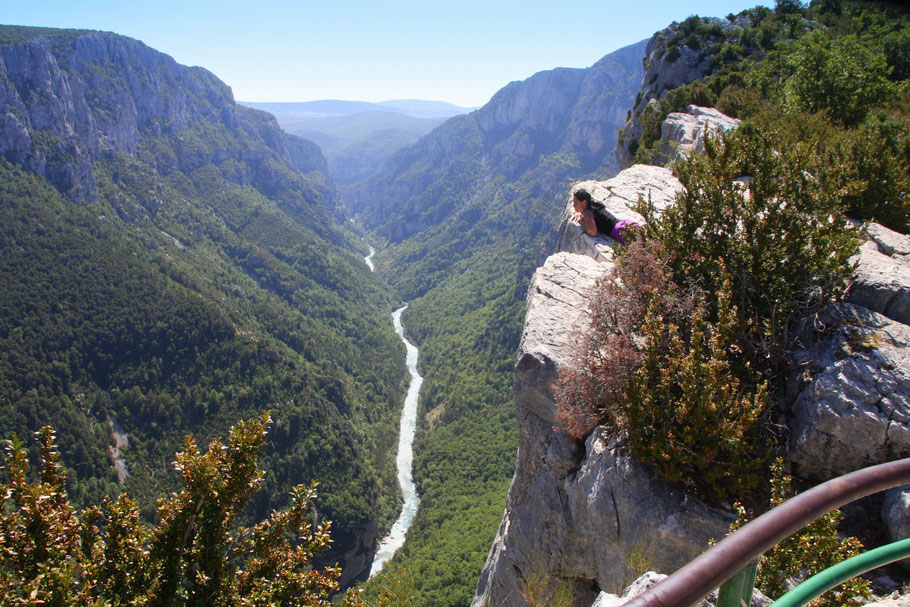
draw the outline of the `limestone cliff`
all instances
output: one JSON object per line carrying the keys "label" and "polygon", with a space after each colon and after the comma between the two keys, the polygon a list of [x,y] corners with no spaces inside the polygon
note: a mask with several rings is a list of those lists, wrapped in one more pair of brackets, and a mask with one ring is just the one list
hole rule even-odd
{"label": "limestone cliff", "polygon": [[[731,512],[712,508],[673,487],[630,456],[624,434],[612,435],[599,426],[582,445],[553,428],[556,409],[552,387],[560,371],[576,364],[576,345],[587,314],[587,301],[598,278],[610,270],[613,245],[608,237],[589,238],[570,219],[571,199],[569,195],[559,232],[560,252],[548,258],[535,274],[527,297],[527,315],[515,370],[514,391],[520,435],[516,469],[503,519],[480,579],[473,607],[489,604],[523,607],[522,582],[535,571],[575,583],[577,605],[588,605],[600,590],[617,594],[645,567],[669,573],[705,549],[709,539],[723,537],[732,518]],[[868,465],[910,455],[910,315],[905,301],[910,285],[910,238],[873,224],[864,229],[868,240],[857,257],[853,283],[845,302],[831,306],[809,322],[797,356],[802,365],[790,380],[782,423],[789,427],[788,459],[797,478],[814,483]],[[651,199],[659,209],[670,203],[681,186],[669,169],[635,164],[610,181],[578,183],[620,218],[638,218],[628,206],[640,196]],[[867,507],[867,526],[883,529],[894,539],[907,536],[908,491],[893,490],[881,513]],[[602,597],[598,604],[612,604]]]}
{"label": "limestone cliff", "polygon": [[[176,153],[155,157],[158,172],[165,175],[176,170],[188,172],[211,162],[242,161],[252,163],[254,170],[229,172],[230,179],[240,183],[257,181],[276,187],[279,180],[270,158],[311,177],[312,196],[329,208],[335,207],[335,187],[327,177],[326,161],[315,144],[284,133],[270,114],[235,105],[231,89],[205,68],[181,66],[170,57],[132,39],[110,33],[85,30],[50,30],[42,28],[15,28],[0,43],[0,152],[8,161],[44,177],[75,201],[93,202],[99,193],[92,162],[111,153],[140,154],[146,140],[165,137],[177,139]],[[246,139],[239,146],[237,136]]]}
{"label": "limestone cliff", "polygon": [[[638,575],[632,554],[659,571],[672,571],[698,554],[711,538],[721,538],[733,518],[729,513],[711,508],[669,485],[629,456],[624,435],[613,436],[598,428],[582,446],[553,427],[556,409],[551,388],[560,370],[574,365],[575,347],[587,315],[587,301],[597,279],[610,270],[610,240],[604,237],[592,242],[576,224],[564,221],[560,228],[562,246],[568,249],[551,256],[535,274],[528,294],[526,320],[516,366],[514,386],[519,432],[519,452],[504,517],[484,569],[473,605],[523,606],[520,582],[539,568],[552,577],[574,580],[579,604],[590,604],[601,590],[618,592]],[[627,205],[641,193],[660,206],[667,203],[681,186],[666,168],[636,165],[608,181],[579,183],[621,217],[636,216]]]}

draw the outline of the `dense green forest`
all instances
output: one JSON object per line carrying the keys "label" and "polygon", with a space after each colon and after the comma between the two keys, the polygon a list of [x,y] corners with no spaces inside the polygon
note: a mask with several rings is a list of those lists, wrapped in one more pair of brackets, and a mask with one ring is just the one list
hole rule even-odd
{"label": "dense green forest", "polygon": [[[516,432],[511,395],[512,367],[524,314],[523,297],[533,271],[552,247],[552,229],[571,181],[612,176],[608,163],[596,168],[582,162],[570,145],[539,157],[539,164],[518,175],[487,176],[483,157],[463,146],[437,164],[450,175],[444,180],[416,162],[406,170],[432,177],[416,208],[401,204],[430,225],[382,250],[379,267],[410,304],[404,319],[420,350],[425,379],[421,402],[425,414],[416,446],[415,475],[423,499],[405,548],[393,560],[392,569],[414,577],[416,605],[467,605],[498,523],[512,469]],[[751,146],[776,136],[775,145],[793,144],[795,149],[823,149],[839,174],[831,176],[852,216],[878,219],[893,227],[905,230],[908,157],[906,59],[910,54],[910,30],[905,9],[886,4],[827,1],[808,6],[785,0],[772,10],[760,7],[726,18],[737,26],[723,29],[695,16],[657,35],[665,53],[674,54],[683,44],[698,50],[710,63],[705,78],[673,90],[641,116],[645,132],[637,147],[637,162],[658,162],[660,124],[667,114],[691,103],[714,106],[746,121]],[[389,223],[410,221],[406,213],[398,218],[383,215],[380,231],[387,236],[395,234]],[[441,127],[466,136],[467,145],[478,145],[480,135],[453,129],[454,120]]]}
{"label": "dense green forest", "polygon": [[[202,69],[166,67],[155,92],[166,100],[187,98],[199,113],[155,118],[138,125],[134,141],[116,131],[131,86],[152,82],[133,66],[86,63],[73,44],[87,35],[123,45],[123,38],[93,31],[0,27],[0,49],[44,37],[68,78],[81,78],[93,125],[111,130],[96,141],[74,141],[84,133],[29,127],[30,157],[9,155],[0,164],[0,437],[29,436],[47,423],[57,428],[71,502],[80,507],[125,490],[138,499],[143,517],[155,518],[154,502],[180,486],[171,462],[187,433],[205,443],[238,422],[270,409],[273,422],[262,455],[265,487],[251,498],[248,517],[261,519],[299,483],[320,480],[319,514],[334,521],[331,559],[356,547],[366,531],[389,526],[399,507],[394,465],[398,412],[405,390],[404,353],[387,317],[394,305],[409,301],[403,322],[421,352],[423,385],[414,472],[422,502],[405,546],[390,563],[391,575],[413,580],[415,605],[467,606],[504,508],[518,441],[511,389],[514,359],[523,323],[525,294],[534,270],[552,250],[555,224],[572,181],[610,177],[618,170],[611,151],[586,149],[587,110],[621,99],[631,109],[641,74],[607,57],[589,70],[553,70],[554,87],[578,87],[581,107],[560,125],[571,139],[521,124],[482,128],[477,114],[453,118],[412,148],[397,155],[377,182],[393,191],[398,178],[425,186],[404,201],[394,197],[375,207],[354,205],[381,249],[375,276],[363,264],[360,242],[331,200],[334,185],[312,162],[297,167],[286,148],[306,144],[284,137],[267,114],[234,106],[228,88]],[[910,16],[898,5],[822,0],[807,7],[794,0],[781,0],[775,10],[759,7],[727,18],[734,27],[720,28],[696,15],[657,35],[668,57],[686,45],[711,61],[706,77],[673,90],[642,113],[643,137],[634,144],[637,162],[659,162],[660,124],[667,115],[692,103],[711,105],[745,121],[742,140],[813,151],[812,163],[830,159],[831,181],[849,214],[906,231],[910,157],[910,64]],[[80,198],[79,166],[90,170],[93,195]],[[520,84],[513,83],[490,102],[505,102]],[[172,95],[175,73],[188,80]],[[24,104],[9,113],[28,122]],[[53,100],[41,92],[39,109]]]}
{"label": "dense green forest", "polygon": [[[270,115],[233,105],[211,75],[175,63],[143,46],[150,60],[117,67],[102,62],[59,61],[70,69],[66,76],[81,83],[96,125],[102,128],[116,106],[147,103],[130,92],[137,78],[125,79],[120,72],[130,69],[147,79],[160,78],[158,95],[181,98],[176,89],[184,84],[199,113],[182,115],[183,124],[162,119],[139,125],[132,149],[113,146],[89,158],[90,141],[71,145],[63,128],[30,131],[34,155],[43,154],[49,166],[88,162],[98,197],[80,205],[67,198],[70,190],[0,158],[0,437],[28,437],[44,424],[56,427],[68,475],[68,493],[76,505],[94,504],[125,489],[137,500],[146,519],[153,519],[156,501],[176,488],[180,479],[171,462],[187,433],[204,443],[240,420],[270,409],[274,423],[260,460],[265,472],[264,489],[253,498],[247,516],[261,518],[272,508],[286,504],[291,486],[320,480],[319,514],[334,521],[332,562],[351,550],[368,551],[364,541],[392,524],[400,500],[394,468],[398,410],[405,391],[404,352],[388,317],[398,298],[364,266],[359,238],[350,232],[330,198],[333,186],[327,176],[286,150],[309,149],[304,141],[284,137]],[[66,56],[84,33],[111,45],[136,46],[137,42],[107,34],[5,27],[1,38],[13,45],[43,35],[55,53]],[[8,76],[23,95],[36,94],[14,74]]]}
{"label": "dense green forest", "polygon": [[[323,252],[306,244],[295,224],[248,190],[220,200],[217,216],[196,218],[211,225],[159,221],[136,234],[125,235],[98,207],[76,207],[39,179],[3,163],[2,170],[2,318],[0,366],[3,411],[0,433],[25,435],[48,422],[60,428],[61,448],[73,466],[70,493],[78,503],[93,503],[120,490],[108,450],[112,445],[111,423],[116,422],[128,435],[128,446],[122,452],[129,475],[123,484],[151,514],[155,499],[172,489],[177,479],[170,469],[171,452],[187,432],[210,437],[252,412],[271,408],[277,421],[263,459],[269,483],[255,503],[259,515],[281,500],[289,486],[306,479],[324,479],[324,511],[338,522],[339,533],[357,534],[370,519],[374,501],[385,502],[386,518],[394,511],[393,491],[378,492],[377,468],[394,480],[388,451],[395,448],[394,404],[402,398],[401,351],[382,322],[389,298],[366,274],[355,254],[326,260]],[[233,214],[245,238],[223,226]],[[359,284],[340,279],[360,274]],[[371,317],[363,312],[371,304],[377,310]]]}

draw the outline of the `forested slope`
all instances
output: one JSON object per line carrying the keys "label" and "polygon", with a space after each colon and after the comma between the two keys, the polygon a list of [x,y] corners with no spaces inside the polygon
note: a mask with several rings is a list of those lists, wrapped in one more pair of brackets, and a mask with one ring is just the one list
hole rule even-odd
{"label": "forested slope", "polygon": [[[205,442],[238,421],[269,408],[275,421],[264,457],[266,487],[253,506],[256,517],[285,501],[291,485],[320,480],[320,514],[334,521],[335,552],[327,558],[343,558],[353,574],[365,561],[380,529],[394,518],[398,498],[393,467],[397,411],[404,393],[404,355],[387,315],[397,298],[369,272],[336,204],[323,158],[314,144],[282,133],[270,115],[235,105],[229,88],[203,69],[186,67],[136,41],[110,33],[0,27],[0,108],[4,123],[0,189],[0,436],[28,435],[47,423],[58,429],[64,462],[73,467],[71,495],[79,503],[96,503],[101,496],[127,489],[150,515],[156,499],[175,488],[179,477],[170,464],[188,432]],[[114,429],[121,433],[121,446],[115,451]],[[119,480],[114,456],[122,457]]]}

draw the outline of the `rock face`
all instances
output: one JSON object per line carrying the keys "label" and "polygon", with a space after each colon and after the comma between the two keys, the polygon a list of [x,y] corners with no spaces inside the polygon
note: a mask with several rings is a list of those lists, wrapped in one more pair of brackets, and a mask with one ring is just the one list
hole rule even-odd
{"label": "rock face", "polygon": [[[206,69],[180,65],[170,57],[132,39],[110,33],[68,30],[55,34],[34,30],[34,35],[0,45],[0,152],[8,161],[44,177],[73,200],[92,203],[99,193],[91,162],[111,153],[137,154],[145,138],[174,137],[184,143],[175,156],[157,158],[157,170],[165,175],[175,170],[190,171],[209,162],[223,163],[228,160],[256,161],[253,174],[238,172],[227,174],[241,183],[255,179],[268,169],[267,159],[275,159],[304,173],[325,172],[325,161],[315,144],[284,134],[270,115],[235,105],[230,88]],[[325,206],[335,206],[334,185],[324,177],[314,188]],[[244,134],[251,144],[238,148],[223,133]]]}
{"label": "rock face", "polygon": [[[886,492],[884,501],[882,505],[882,516],[889,539],[893,542],[910,537],[910,499],[910,485],[891,489]],[[910,570],[910,559],[904,559],[898,563],[904,570]],[[910,604],[910,596],[907,603]]]}
{"label": "rock face", "polygon": [[[628,168],[633,164],[635,153],[643,131],[640,116],[648,106],[660,101],[671,89],[699,80],[709,72],[709,55],[703,47],[697,51],[683,42],[684,36],[679,23],[673,23],[666,29],[656,33],[648,43],[644,61],[644,71],[640,91],[634,107],[628,117],[617,141],[616,152],[617,161],[620,168]],[[704,26],[719,26],[724,32],[748,24],[748,17],[742,16],[732,22],[726,19],[704,18],[700,20]],[[708,38],[699,43],[703,45],[713,45],[715,40]]]}
{"label": "rock face", "polygon": [[907,295],[910,284],[910,268],[906,255],[910,250],[910,238],[873,224],[866,230],[869,238],[857,257],[853,284],[845,303],[829,307],[817,318],[815,334],[806,337],[807,348],[798,353],[799,360],[810,367],[810,379],[794,401],[791,411],[789,454],[796,474],[805,479],[823,480],[866,466],[910,455],[910,360],[907,355],[910,344],[910,302]]}
{"label": "rock face", "polygon": [[[516,366],[514,387],[519,427],[519,454],[505,514],[481,577],[473,605],[525,605],[521,596],[522,580],[540,567],[554,578],[574,579],[579,604],[590,604],[601,590],[620,592],[642,563],[659,570],[674,570],[701,552],[711,538],[722,538],[733,518],[729,513],[710,508],[667,484],[629,456],[625,436],[609,436],[599,428],[581,445],[553,427],[556,411],[552,389],[560,369],[573,366],[579,336],[576,327],[584,326],[588,298],[597,279],[609,271],[609,239],[600,239],[584,255],[563,251],[551,256],[535,274],[529,291],[526,321]],[[625,203],[650,192],[656,204],[665,204],[679,187],[668,170],[657,167],[635,167],[604,183],[580,183],[621,218],[636,216]],[[562,225],[563,245],[581,242],[577,226]]]}
{"label": "rock face", "polygon": [[693,105],[689,105],[684,112],[678,112],[670,113],[662,125],[661,131],[662,149],[658,160],[660,164],[667,164],[686,158],[692,153],[703,154],[705,137],[720,132],[732,130],[738,127],[741,121],[730,117],[713,108],[707,108]]}

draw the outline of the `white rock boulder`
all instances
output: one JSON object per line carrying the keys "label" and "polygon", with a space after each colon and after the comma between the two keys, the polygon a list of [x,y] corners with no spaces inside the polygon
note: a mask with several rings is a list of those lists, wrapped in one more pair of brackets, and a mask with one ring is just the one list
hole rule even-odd
{"label": "white rock boulder", "polygon": [[686,158],[693,153],[703,154],[705,150],[705,138],[711,136],[717,136],[719,133],[736,129],[742,121],[730,117],[713,108],[702,107],[694,105],[689,105],[684,112],[678,112],[670,113],[661,126],[661,137],[662,145],[659,162],[665,164]]}
{"label": "white rock boulder", "polygon": [[[629,600],[640,595],[666,578],[666,575],[649,571],[641,576],[625,589],[621,596],[605,593],[601,593],[591,607],[620,607]],[[750,607],[768,607],[773,601],[756,589],[753,594]],[[717,591],[715,591],[695,606],[697,607],[715,607],[717,603]]]}
{"label": "white rock boulder", "polygon": [[558,233],[558,250],[591,257],[604,264],[612,260],[612,239],[608,236],[599,234],[593,238],[587,235],[578,224],[571,221],[573,209],[572,198],[575,191],[586,188],[594,200],[603,204],[607,210],[619,219],[631,220],[640,223],[644,221],[642,217],[634,208],[640,196],[645,200],[650,200],[658,210],[662,210],[675,199],[676,193],[682,189],[682,185],[669,168],[637,164],[621,172],[615,177],[606,181],[585,181],[574,185],[569,194]]}

